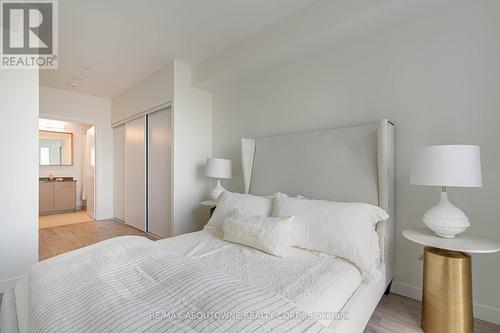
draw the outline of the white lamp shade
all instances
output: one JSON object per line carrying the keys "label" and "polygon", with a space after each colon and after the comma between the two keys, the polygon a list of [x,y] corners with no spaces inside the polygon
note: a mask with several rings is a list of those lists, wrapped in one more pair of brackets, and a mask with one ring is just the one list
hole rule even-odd
{"label": "white lamp shade", "polygon": [[440,186],[461,187],[482,187],[482,179],[480,155],[480,147],[473,145],[436,145],[417,148],[412,164],[410,180],[410,183],[416,185]]}
{"label": "white lamp shade", "polygon": [[207,158],[206,169],[205,173],[207,177],[215,178],[220,179],[228,179],[232,177],[232,171],[231,160],[216,158]]}

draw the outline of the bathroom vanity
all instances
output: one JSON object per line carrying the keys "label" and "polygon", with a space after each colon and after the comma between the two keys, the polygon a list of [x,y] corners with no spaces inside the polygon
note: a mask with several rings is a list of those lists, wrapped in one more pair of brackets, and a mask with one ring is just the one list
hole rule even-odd
{"label": "bathroom vanity", "polygon": [[46,215],[71,212],[76,212],[77,208],[76,203],[76,181],[71,177],[65,177],[61,178],[55,178],[60,180],[45,178],[39,178],[39,215]]}

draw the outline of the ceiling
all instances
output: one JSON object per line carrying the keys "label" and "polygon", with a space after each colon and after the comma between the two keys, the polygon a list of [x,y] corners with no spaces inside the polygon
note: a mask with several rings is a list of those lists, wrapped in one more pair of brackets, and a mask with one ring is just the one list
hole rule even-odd
{"label": "ceiling", "polygon": [[155,72],[174,59],[190,64],[194,64],[267,27],[296,11],[314,2],[314,0],[109,0],[59,0],[59,70],[42,70],[39,77],[41,85],[93,95],[112,98],[142,79]]}
{"label": "ceiling", "polygon": [[300,10],[239,41],[192,65],[192,86],[209,91],[216,91],[242,79],[276,70],[282,66],[288,66],[313,55],[347,44],[375,36],[386,35],[403,29],[406,24],[430,15],[441,15],[455,4],[456,0],[318,0]]}

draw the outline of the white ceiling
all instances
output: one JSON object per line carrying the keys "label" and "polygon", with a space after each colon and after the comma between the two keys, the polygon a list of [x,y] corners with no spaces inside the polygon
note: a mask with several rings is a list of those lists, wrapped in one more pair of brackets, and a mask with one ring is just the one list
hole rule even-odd
{"label": "white ceiling", "polygon": [[[316,0],[65,0],[59,2],[59,69],[41,71],[39,84],[104,97],[113,97],[159,69],[174,59],[193,64],[261,30]],[[77,87],[71,87],[70,83],[77,83]]]}
{"label": "white ceiling", "polygon": [[293,13],[271,25],[194,64],[192,68],[192,82],[195,87],[210,91],[215,91],[243,78],[268,72],[282,66],[286,66],[306,57],[326,51],[341,45],[372,36],[389,33],[399,30],[406,24],[430,14],[440,12],[439,8],[451,8],[457,0],[318,0],[306,7]]}

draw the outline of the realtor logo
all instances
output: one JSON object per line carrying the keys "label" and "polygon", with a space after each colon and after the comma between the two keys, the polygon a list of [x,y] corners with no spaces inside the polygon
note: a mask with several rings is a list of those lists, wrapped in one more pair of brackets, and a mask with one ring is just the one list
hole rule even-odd
{"label": "realtor logo", "polygon": [[1,16],[2,20],[1,47],[1,68],[26,68],[49,69],[56,69],[58,65],[57,56],[57,0],[23,1],[1,0]]}

